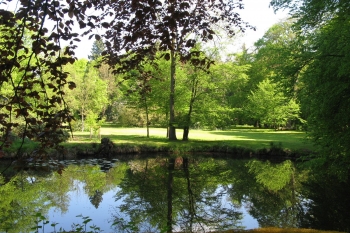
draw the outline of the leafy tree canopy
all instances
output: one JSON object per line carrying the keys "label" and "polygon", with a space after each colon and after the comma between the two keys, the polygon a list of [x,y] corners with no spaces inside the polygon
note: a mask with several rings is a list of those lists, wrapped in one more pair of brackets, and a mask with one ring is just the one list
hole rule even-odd
{"label": "leafy tree canopy", "polygon": [[321,146],[320,156],[318,156],[319,165],[322,165],[342,178],[349,178],[350,158],[350,147],[348,142],[350,138],[349,118],[350,88],[349,51],[350,49],[348,41],[350,33],[349,29],[350,17],[350,1],[335,1],[331,0],[319,1],[314,0],[306,1],[282,0],[272,0],[271,4],[275,9],[286,8],[291,8],[295,19],[294,29],[300,37],[304,37],[304,41],[303,45],[299,51],[305,57],[307,62],[303,74],[302,80],[303,84],[302,95],[302,99],[303,109],[309,109],[308,126],[311,134],[316,144]]}

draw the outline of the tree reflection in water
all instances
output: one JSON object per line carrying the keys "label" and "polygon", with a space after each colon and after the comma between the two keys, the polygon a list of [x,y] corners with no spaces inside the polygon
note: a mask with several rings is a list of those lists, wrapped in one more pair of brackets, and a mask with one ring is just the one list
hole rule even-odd
{"label": "tree reflection in water", "polygon": [[149,227],[148,222],[154,227],[161,231],[172,232],[173,229],[187,232],[204,231],[211,229],[218,229],[237,228],[239,221],[242,217],[240,213],[236,210],[235,206],[225,202],[227,188],[229,184],[229,175],[230,171],[222,171],[223,161],[211,159],[204,159],[202,160],[179,157],[175,159],[150,159],[130,162],[130,169],[120,186],[120,190],[116,195],[117,200],[123,197],[123,203],[118,209],[130,218],[126,221],[115,216],[118,230],[122,230],[127,226],[137,227],[139,232],[147,229],[140,230],[144,226]]}
{"label": "tree reflection in water", "polygon": [[[103,217],[111,220],[109,227],[103,226],[104,232],[130,232],[170,232],[174,231],[199,232],[237,228],[242,228],[243,213],[240,211],[242,206],[258,221],[260,227],[274,226],[349,231],[350,219],[348,212],[350,208],[350,187],[348,183],[315,171],[298,169],[290,160],[277,163],[255,160],[241,160],[179,157],[175,158],[157,158],[117,162],[116,166],[105,172],[101,171],[99,165],[68,165],[61,175],[55,172],[38,173],[37,171],[23,171],[9,179],[0,178],[0,211],[0,231],[16,232],[29,230],[35,222],[36,213],[40,212],[44,216],[54,208],[59,210],[63,213],[71,211],[69,194],[79,189],[87,198],[87,204],[98,210],[102,201],[113,207],[112,215]],[[93,212],[81,214],[94,218]],[[114,193],[114,200],[107,199]],[[52,223],[56,219],[47,219]]]}
{"label": "tree reflection in water", "polygon": [[327,230],[334,230],[350,232],[350,186],[349,182],[350,178],[350,173],[347,181],[339,181],[338,178],[331,175],[315,172],[311,174],[308,180],[304,185],[303,191],[310,201],[306,202],[304,207],[306,210],[301,218],[303,227]]}

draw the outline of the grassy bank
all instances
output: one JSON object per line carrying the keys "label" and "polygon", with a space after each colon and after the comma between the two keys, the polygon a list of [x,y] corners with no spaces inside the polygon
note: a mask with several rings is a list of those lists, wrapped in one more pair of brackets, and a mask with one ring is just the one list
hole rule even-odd
{"label": "grassy bank", "polygon": [[[101,128],[101,138],[108,138],[116,146],[114,151],[118,154],[140,152],[220,152],[245,155],[260,150],[263,154],[265,149],[271,151],[271,148],[277,149],[276,154],[280,151],[307,152],[315,150],[314,146],[307,138],[307,133],[299,131],[277,131],[270,129],[258,129],[251,127],[239,127],[228,130],[190,130],[189,137],[189,141],[182,141],[182,130],[177,128],[177,141],[169,141],[166,136],[167,132],[165,128],[150,128],[150,138],[146,137],[147,133],[146,128],[128,128],[114,127],[110,125],[106,125]],[[73,137],[62,145],[73,153],[97,152],[101,142],[97,134],[90,139],[90,132],[73,132]],[[35,150],[37,143],[26,140],[21,151],[27,153]],[[11,148],[7,149],[7,154],[14,154],[20,146],[20,141],[16,141]]]}
{"label": "grassy bank", "polygon": [[[178,141],[169,141],[166,137],[166,129],[162,128],[150,128],[150,137],[146,138],[146,128],[125,128],[103,127],[101,130],[101,136],[110,138],[115,144],[133,144],[135,145],[146,144],[154,146],[163,146],[179,144],[210,144],[212,145],[222,143],[232,146],[237,146],[258,149],[270,147],[271,141],[275,144],[281,144],[283,148],[292,150],[304,149],[313,150],[314,148],[310,141],[307,140],[307,135],[305,132],[297,131],[277,131],[270,129],[240,128],[228,130],[190,130],[189,136],[190,140],[185,142],[181,141],[182,137],[182,130],[177,129],[177,135]],[[91,140],[89,137],[89,132],[74,132],[74,138],[64,145],[90,144],[92,142],[99,142],[99,138],[95,137]]]}
{"label": "grassy bank", "polygon": [[[202,149],[204,150],[217,147],[245,148],[253,150],[260,150],[264,148],[270,148],[272,144],[284,150],[297,151],[311,151],[315,149],[311,142],[307,140],[307,133],[299,131],[277,131],[269,129],[258,129],[247,127],[243,127],[227,130],[190,130],[189,137],[189,141],[182,141],[182,130],[177,129],[177,141],[169,141],[166,137],[166,129],[162,128],[150,128],[150,137],[146,138],[146,128],[127,128],[103,127],[101,130],[101,138],[107,137],[116,145],[122,147],[140,147],[161,148],[170,148],[174,150],[186,151],[190,151],[194,149]],[[89,132],[74,132],[74,137],[64,144],[67,148],[74,147],[87,148],[100,143],[99,138],[95,136],[91,140]]]}

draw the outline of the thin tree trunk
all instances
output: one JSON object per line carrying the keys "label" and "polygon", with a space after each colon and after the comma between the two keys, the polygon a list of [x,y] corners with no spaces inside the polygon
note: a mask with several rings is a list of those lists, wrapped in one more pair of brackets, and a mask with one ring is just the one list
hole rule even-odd
{"label": "thin tree trunk", "polygon": [[297,214],[295,213],[299,212],[297,210],[297,204],[296,191],[295,174],[295,169],[293,168],[292,176],[291,178],[292,194],[292,206],[291,206],[293,218],[292,219],[292,227],[297,226]]}
{"label": "thin tree trunk", "polygon": [[85,129],[84,122],[84,110],[85,109],[81,108],[81,119],[82,127],[82,131],[83,133]]}
{"label": "thin tree trunk", "polygon": [[189,210],[189,229],[191,233],[192,231],[193,225],[195,213],[194,198],[194,194],[193,194],[191,185],[189,169],[189,162],[188,158],[183,158],[183,167],[185,175],[187,182],[188,200]]}
{"label": "thin tree trunk", "polygon": [[[169,124],[166,128],[166,138],[169,138]],[[165,114],[165,119],[168,119],[169,111],[167,110]]]}
{"label": "thin tree trunk", "polygon": [[183,139],[181,140],[185,141],[188,141],[189,130],[189,126],[187,125],[183,127]]}
{"label": "thin tree trunk", "polygon": [[144,97],[145,104],[146,116],[146,120],[147,134],[147,138],[149,138],[149,124],[150,126],[149,119],[149,115],[147,101],[146,97]]}
{"label": "thin tree trunk", "polygon": [[175,120],[175,106],[174,108],[175,102],[175,72],[176,64],[175,57],[175,53],[172,49],[171,54],[171,63],[170,90],[170,96],[169,105],[170,109],[169,116],[170,114],[169,125],[169,140],[177,140],[176,135],[176,127],[174,126]]}
{"label": "thin tree trunk", "polygon": [[191,96],[190,102],[189,105],[189,110],[186,117],[185,125],[183,129],[183,141],[188,141],[189,137],[188,139],[189,132],[189,128],[191,121],[191,116],[193,109],[193,107],[197,94],[198,79],[194,79],[192,83]]}
{"label": "thin tree trunk", "polygon": [[167,192],[167,233],[172,233],[173,216],[172,215],[172,203],[173,185],[173,173],[175,166],[175,160],[174,158],[170,158],[169,160],[168,169],[168,173]]}

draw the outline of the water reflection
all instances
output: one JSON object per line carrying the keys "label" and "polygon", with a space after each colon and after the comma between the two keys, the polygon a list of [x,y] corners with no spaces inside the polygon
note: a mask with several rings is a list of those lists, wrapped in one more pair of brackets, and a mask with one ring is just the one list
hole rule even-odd
{"label": "water reflection", "polygon": [[306,227],[310,227],[327,230],[334,230],[350,232],[350,186],[349,181],[339,181],[336,177],[320,173],[314,173],[309,176],[308,182],[304,184],[303,192],[309,197],[310,201],[306,202],[304,207],[305,209],[301,224]]}
{"label": "water reflection", "polygon": [[174,231],[199,232],[237,228],[251,228],[256,226],[245,225],[247,212],[261,227],[273,226],[284,227],[302,227],[331,230],[349,231],[350,187],[347,183],[340,183],[330,177],[318,175],[313,171],[297,169],[293,163],[289,161],[274,163],[267,161],[249,160],[230,160],[224,159],[179,157],[175,158],[160,158],[115,162],[108,171],[103,171],[98,164],[83,163],[66,165],[62,173],[30,170],[20,172],[7,181],[4,177],[0,177],[0,232],[29,232],[36,224],[39,213],[47,218],[39,224],[48,220],[51,224],[46,224],[47,233],[53,231],[51,223],[58,223],[55,229],[71,230],[73,223],[82,224],[82,219],[76,218],[77,215],[88,216],[92,219],[88,226],[96,225],[106,232],[170,232]]}
{"label": "water reflection", "polygon": [[200,160],[180,157],[176,159],[152,159],[140,161],[133,161],[129,163],[130,169],[119,186],[121,189],[116,195],[116,199],[124,198],[123,204],[119,207],[120,211],[129,217],[128,221],[124,221],[115,215],[115,221],[119,230],[131,225],[139,229],[150,223],[159,230],[170,232],[174,229],[189,232],[200,230],[201,232],[216,229],[238,228],[242,215],[230,201],[226,200],[231,178],[231,171],[223,168],[227,168],[226,162],[222,160],[206,159]]}

